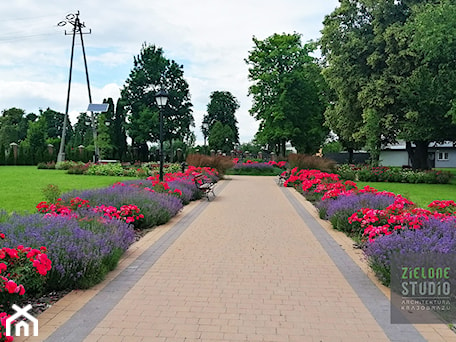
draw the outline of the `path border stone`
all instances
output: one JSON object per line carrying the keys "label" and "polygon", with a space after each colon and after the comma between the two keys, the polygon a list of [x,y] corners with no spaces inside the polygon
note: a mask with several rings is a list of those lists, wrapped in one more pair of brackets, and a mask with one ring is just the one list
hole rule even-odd
{"label": "path border stone", "polygon": [[424,338],[413,325],[402,324],[390,324],[390,304],[389,300],[340,246],[326,231],[314,217],[298,200],[291,192],[296,190],[287,188],[282,189],[285,196],[322,246],[326,252],[369,311],[391,341],[398,342],[427,342]]}
{"label": "path border stone", "polygon": [[[77,312],[46,339],[45,342],[79,342],[88,337],[91,332],[118,303],[131,288],[135,285],[163,254],[179,237],[204,210],[211,202],[202,199],[199,204],[190,212],[186,215],[152,245],[148,248],[135,260],[121,272],[92,298]],[[217,187],[217,192],[222,191],[227,182],[220,182]],[[77,330],[77,335],[73,333]]]}

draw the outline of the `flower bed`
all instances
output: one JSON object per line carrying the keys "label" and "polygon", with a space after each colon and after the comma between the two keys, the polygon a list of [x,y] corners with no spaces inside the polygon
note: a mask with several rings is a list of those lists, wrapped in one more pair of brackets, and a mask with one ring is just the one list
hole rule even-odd
{"label": "flower bed", "polygon": [[233,158],[233,167],[229,170],[228,174],[243,175],[276,175],[280,174],[285,167],[286,162],[282,161],[276,162],[275,161],[263,162],[248,160],[244,162],[240,162],[238,158]]}
{"label": "flower bed", "polygon": [[320,213],[320,217],[331,221],[334,228],[342,231],[361,243],[368,261],[377,276],[384,284],[388,285],[390,280],[390,257],[395,251],[408,252],[437,251],[443,254],[456,252],[456,203],[452,201],[434,201],[425,209],[419,208],[412,202],[399,195],[388,192],[381,192],[369,186],[359,189],[353,181],[341,181],[339,175],[327,173],[316,170],[301,170],[293,169],[284,185],[294,187],[308,199],[314,202]]}
{"label": "flower bed", "polygon": [[5,211],[0,212],[0,238],[4,238],[0,252],[0,306],[5,312],[1,313],[0,341],[12,341],[13,337],[5,337],[5,322],[12,304],[19,302],[19,296],[37,296],[45,291],[58,290],[69,290],[79,288],[88,288],[100,282],[110,270],[114,269],[122,255],[135,240],[135,229],[142,229],[165,223],[182,209],[185,204],[202,196],[193,182],[193,174],[200,173],[213,182],[218,181],[218,174],[215,169],[189,167],[185,173],[180,172],[166,174],[163,182],[159,181],[157,176],[115,184],[111,187],[66,193],[54,202],[40,202],[37,206],[38,214],[21,216],[16,214],[8,215]]}
{"label": "flower bed", "polygon": [[[3,246],[0,250],[0,341],[13,341],[14,337],[6,335],[6,320],[10,317],[12,304],[18,303],[23,296],[36,294],[42,291],[48,271],[51,269],[51,262],[48,258],[46,252],[46,247],[42,246],[37,249],[25,246],[21,244],[13,248]],[[5,234],[0,232],[0,239],[5,239]],[[4,213],[0,213],[0,221],[2,221]]]}

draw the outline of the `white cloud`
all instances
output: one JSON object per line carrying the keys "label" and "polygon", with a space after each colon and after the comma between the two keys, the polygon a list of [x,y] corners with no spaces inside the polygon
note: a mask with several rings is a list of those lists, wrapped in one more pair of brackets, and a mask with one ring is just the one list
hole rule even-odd
{"label": "white cloud", "polygon": [[[338,4],[337,0],[316,1],[310,0],[285,0],[281,2],[266,0],[237,0],[227,1],[197,0],[189,2],[183,0],[153,1],[134,0],[100,1],[81,0],[76,4],[69,0],[51,0],[44,2],[29,0],[19,0],[0,3],[2,18],[0,25],[0,93],[0,110],[12,107],[22,108],[29,112],[38,112],[39,108],[51,108],[63,112],[65,108],[71,40],[71,36],[65,35],[64,30],[71,31],[71,25],[60,27],[56,25],[69,13],[80,10],[80,18],[93,33],[84,36],[93,101],[99,102],[108,97],[118,98],[119,92],[133,65],[133,57],[139,53],[142,43],[147,42],[163,48],[166,56],[184,65],[184,74],[190,86],[198,141],[203,141],[199,129],[211,92],[218,90],[229,90],[239,101],[241,106],[237,114],[241,139],[244,143],[252,139],[258,125],[248,113],[252,101],[247,96],[249,84],[247,79],[248,67],[244,61],[253,47],[252,36],[263,39],[275,33],[301,33],[304,41],[318,38],[324,16],[332,11]],[[69,110],[73,121],[76,114],[87,109],[88,99],[80,44],[75,48],[75,60]]]}

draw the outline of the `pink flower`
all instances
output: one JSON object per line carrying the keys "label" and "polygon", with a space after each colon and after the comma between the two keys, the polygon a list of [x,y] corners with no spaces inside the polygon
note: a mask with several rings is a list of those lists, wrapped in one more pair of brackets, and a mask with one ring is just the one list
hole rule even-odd
{"label": "pink flower", "polygon": [[8,280],[4,285],[5,289],[11,294],[15,293],[16,291],[17,285],[14,281],[10,280]]}

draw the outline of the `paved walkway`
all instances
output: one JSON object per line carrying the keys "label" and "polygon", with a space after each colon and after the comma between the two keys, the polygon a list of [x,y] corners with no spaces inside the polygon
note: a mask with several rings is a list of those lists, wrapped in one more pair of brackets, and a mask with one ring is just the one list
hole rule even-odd
{"label": "paved walkway", "polygon": [[202,341],[282,341],[317,342],[343,341],[356,342],[405,341],[456,341],[456,335],[443,325],[390,325],[389,320],[389,302],[385,290],[374,283],[366,273],[358,255],[353,252],[348,239],[328,229],[328,225],[316,217],[312,206],[293,190],[279,187],[271,177],[233,177],[216,185],[217,198],[211,202],[199,201],[190,205],[167,225],[157,228],[130,249],[116,271],[112,273],[107,281],[88,291],[74,291],[38,317],[40,324],[40,337],[26,340],[55,342],[72,341],[98,342],[109,341],[147,342]]}

